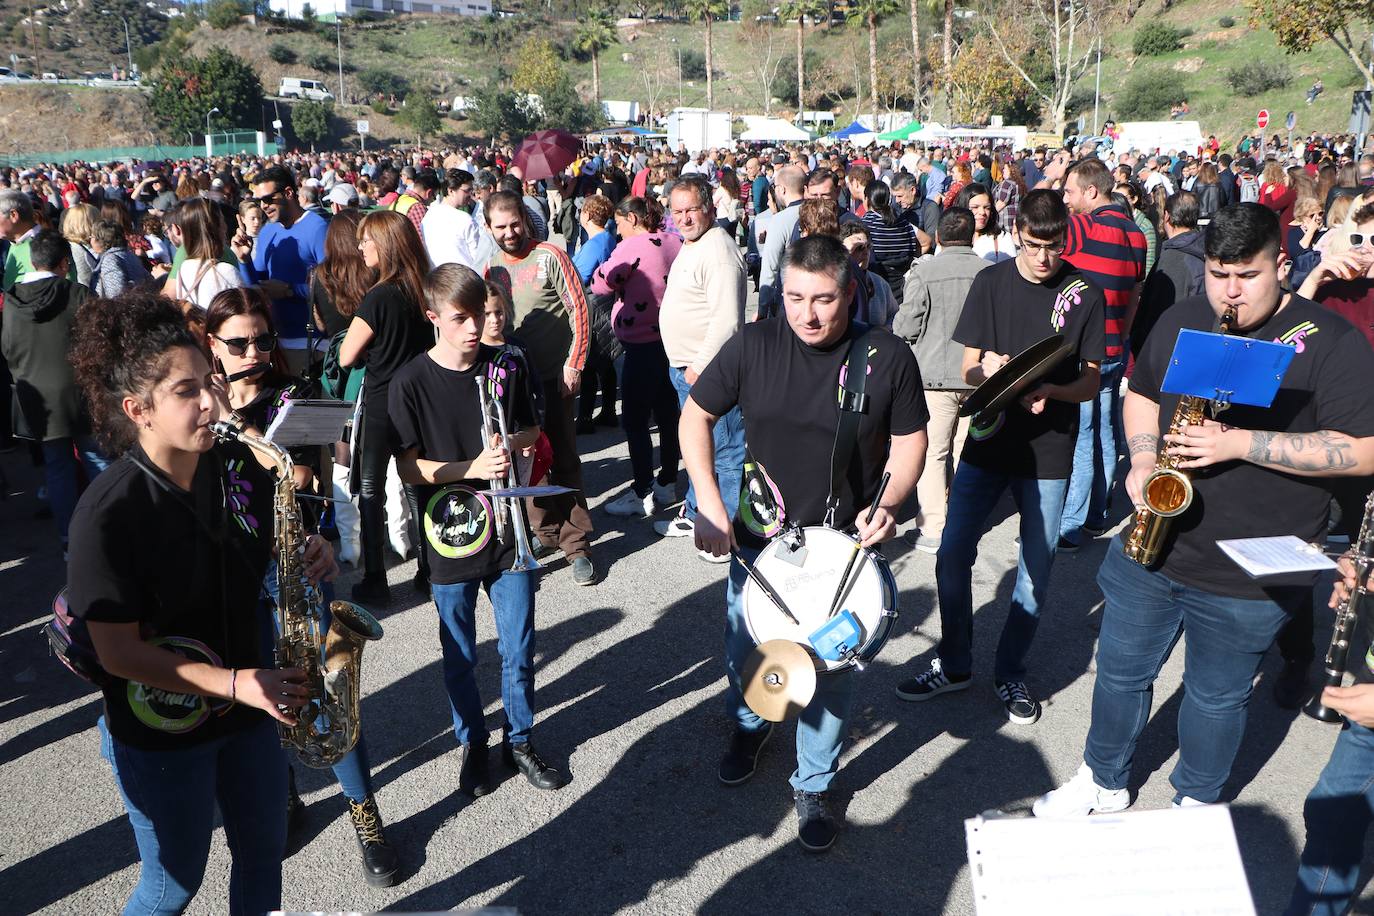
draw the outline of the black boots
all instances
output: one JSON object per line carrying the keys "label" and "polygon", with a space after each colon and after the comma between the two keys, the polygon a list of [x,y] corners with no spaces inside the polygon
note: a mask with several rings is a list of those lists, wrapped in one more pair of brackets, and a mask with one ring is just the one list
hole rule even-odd
{"label": "black boots", "polygon": [[531,785],[542,790],[554,790],[562,788],[566,783],[564,776],[556,769],[546,764],[537,754],[530,743],[511,744],[503,741],[502,750],[504,762],[523,774]]}
{"label": "black boots", "polygon": [[369,886],[381,888],[389,887],[396,883],[399,864],[398,855],[385,839],[382,820],[374,797],[369,795],[362,803],[348,800],[350,817],[356,832],[362,858],[364,876]]}

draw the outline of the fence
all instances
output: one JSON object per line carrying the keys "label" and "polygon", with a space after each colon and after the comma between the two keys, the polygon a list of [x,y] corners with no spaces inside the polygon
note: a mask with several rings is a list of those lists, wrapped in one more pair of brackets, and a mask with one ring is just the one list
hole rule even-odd
{"label": "fence", "polygon": [[[161,145],[80,149],[7,155],[0,153],[0,167],[24,168],[42,164],[66,164],[74,161],[93,162],[106,162],[120,160],[138,160],[145,161],[204,157],[206,149],[202,143],[194,146],[178,145]],[[211,133],[210,138],[214,155],[228,155],[242,153],[258,153],[257,132],[250,129]],[[268,142],[265,149],[269,155],[280,151],[275,143]]]}

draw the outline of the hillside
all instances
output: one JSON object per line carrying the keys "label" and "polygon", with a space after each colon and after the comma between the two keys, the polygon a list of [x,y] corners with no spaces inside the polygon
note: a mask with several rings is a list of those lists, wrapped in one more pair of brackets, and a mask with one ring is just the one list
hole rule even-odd
{"label": "hillside", "polygon": [[[1101,121],[1114,116],[1113,102],[1133,76],[1173,71],[1183,79],[1193,119],[1227,143],[1252,127],[1256,109],[1269,108],[1276,128],[1288,109],[1298,113],[1298,130],[1345,131],[1352,87],[1360,81],[1336,47],[1322,44],[1306,55],[1285,56],[1267,31],[1251,29],[1239,3],[1180,0],[1161,10],[1161,0],[1148,0],[1130,23],[1113,23],[1103,57]],[[438,99],[463,95],[493,76],[511,73],[519,45],[531,34],[551,40],[584,96],[591,93],[591,63],[568,50],[575,23],[525,19],[487,20],[403,16],[372,22],[343,23],[344,97],[362,100],[357,75],[370,68],[389,69]],[[143,104],[132,93],[60,87],[0,86],[0,152],[148,143],[157,132]],[[620,43],[601,54],[602,98],[634,99],[655,110],[705,104],[705,79],[678,80],[678,54],[702,51],[702,29],[694,23],[630,21],[617,29]],[[764,88],[775,73],[794,69],[795,26],[726,22],[715,24],[715,107],[741,113],[791,114],[791,108],[770,103]],[[203,23],[187,37],[196,52],[221,45],[250,61],[270,94],[284,75],[322,79],[338,94],[336,35],[330,24],[309,28],[247,23],[220,31]],[[867,45],[862,28],[837,26],[807,29],[808,85],[828,91],[840,124],[869,108],[867,100],[854,98],[853,86],[866,83]],[[1250,99],[1236,95],[1226,81],[1227,69],[1255,60],[1291,70],[1288,86]],[[1179,51],[1157,57],[1135,58],[1130,51],[1135,30],[1150,21],[1164,21],[1193,30]],[[910,37],[906,18],[898,14],[879,28],[880,66],[905,70]],[[81,49],[94,46],[108,58],[114,33],[108,29],[82,43],[80,28],[56,33],[63,50],[73,69],[92,56]],[[16,16],[17,0],[0,0],[0,57],[27,52],[16,40],[30,37]],[[338,109],[340,132],[362,116],[372,122],[374,142],[404,136],[370,107],[343,104]],[[85,5],[99,0],[76,0],[67,21],[87,29],[110,24]],[[1091,127],[1094,72],[1092,67],[1078,83],[1076,96]],[[241,126],[263,129],[277,115],[290,124],[285,102],[267,102],[259,124]],[[1328,90],[1311,106],[1305,105],[1304,92],[1321,75]],[[925,50],[938,60],[939,34],[925,35]],[[134,29],[135,57],[152,55],[138,47],[146,29]],[[445,127],[460,134],[464,122],[446,119]],[[927,18],[922,30],[930,34],[940,23]],[[933,117],[946,121],[939,101]],[[1225,16],[1236,20],[1229,28],[1220,24]]]}

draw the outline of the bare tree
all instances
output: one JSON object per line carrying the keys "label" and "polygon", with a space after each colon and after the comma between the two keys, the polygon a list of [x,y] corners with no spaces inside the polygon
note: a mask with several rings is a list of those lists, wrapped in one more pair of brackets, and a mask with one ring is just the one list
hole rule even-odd
{"label": "bare tree", "polygon": [[782,30],[766,22],[741,22],[737,39],[749,52],[749,72],[752,78],[748,81],[748,85],[760,87],[762,92],[762,101],[765,116],[771,116],[772,89],[776,77],[786,59],[788,43],[782,34]]}
{"label": "bare tree", "polygon": [[[1113,9],[1110,0],[988,0],[982,17],[1000,53],[1053,116],[1055,132],[1062,134],[1066,121],[1067,105],[1075,82],[1086,71],[1103,38],[1105,21]],[[1049,80],[1036,80],[1028,74],[1023,64],[1026,51],[1035,46],[1045,48],[1051,55],[1052,75]]]}

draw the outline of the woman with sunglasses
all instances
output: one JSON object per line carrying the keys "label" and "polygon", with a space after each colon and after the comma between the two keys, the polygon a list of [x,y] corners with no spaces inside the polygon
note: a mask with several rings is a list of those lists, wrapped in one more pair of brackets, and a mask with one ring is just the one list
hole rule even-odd
{"label": "woman with sunglasses", "polygon": [[[270,304],[260,292],[242,287],[221,292],[212,300],[205,316],[206,336],[215,372],[229,379],[228,401],[231,408],[249,427],[265,431],[288,401],[306,396],[305,384],[290,377],[272,322]],[[372,786],[365,739],[361,734],[355,748],[332,768],[335,776],[344,792],[362,856],[364,876],[370,886],[385,887],[395,883],[399,863],[394,849],[387,843]],[[313,491],[322,464],[320,447],[291,449],[297,491]],[[296,791],[294,771],[290,771],[287,811],[288,830],[296,831],[304,820],[304,805]],[[275,596],[276,570],[270,568],[263,580],[269,593]],[[276,618],[269,607],[262,607],[263,637],[268,637],[267,625]],[[328,601],[333,598],[333,587],[325,583],[326,608],[322,628],[328,632]],[[308,507],[304,506],[307,524],[314,522]]]}
{"label": "woman with sunglasses", "polygon": [[[353,587],[352,596],[359,603],[379,607],[390,601],[383,554],[386,475],[392,457],[389,445],[391,429],[387,406],[391,377],[408,362],[433,344],[434,334],[424,315],[423,285],[428,259],[419,235],[409,220],[396,211],[380,210],[367,214],[358,226],[358,246],[367,267],[376,271],[377,279],[355,311],[339,351],[340,362],[347,367],[365,366],[360,420],[353,459],[359,475],[358,501],[364,578]],[[418,528],[421,522],[415,487],[407,485],[405,489],[414,527],[412,543],[423,544]],[[429,595],[429,572],[424,550],[419,550],[415,589]]]}
{"label": "woman with sunglasses", "polygon": [[[267,668],[255,608],[272,552],[270,476],[251,461],[230,469],[232,458],[210,431],[210,424],[231,414],[225,391],[176,306],[152,291],[136,290],[114,299],[88,300],[78,314],[70,357],[105,452],[122,457],[95,479],[77,504],[71,527],[68,599],[71,613],[82,621],[102,670],[104,709],[100,722],[102,746],[129,815],[141,861],[140,880],[124,909],[126,913],[180,913],[190,905],[204,877],[218,808],[232,856],[228,904],[203,901],[203,908],[241,914],[281,909],[287,774],[275,721],[292,724],[308,693],[301,670]],[[336,569],[326,541],[310,538],[304,556],[307,575],[318,582]]]}
{"label": "woman with sunglasses", "polygon": [[1343,233],[1345,245],[1334,246],[1324,254],[1321,261],[1305,279],[1298,291],[1298,295],[1315,301],[1349,320],[1374,344],[1374,203],[1366,203],[1351,213],[1344,226],[1331,230],[1329,234]]}

